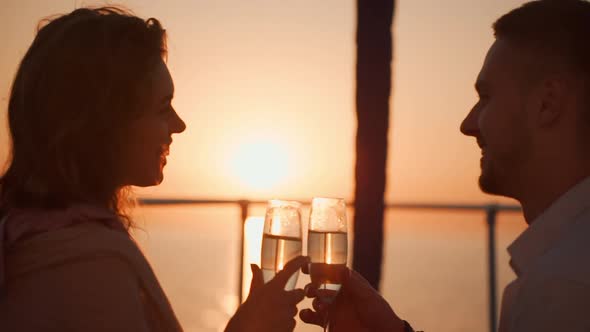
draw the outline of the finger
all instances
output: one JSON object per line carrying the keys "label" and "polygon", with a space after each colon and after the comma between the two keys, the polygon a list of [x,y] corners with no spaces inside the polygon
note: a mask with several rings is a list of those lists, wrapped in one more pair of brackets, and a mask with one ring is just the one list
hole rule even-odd
{"label": "finger", "polygon": [[302,301],[305,297],[305,295],[304,290],[300,289],[296,289],[291,291],[286,292],[286,299],[288,304],[296,305],[297,304]]}
{"label": "finger", "polygon": [[315,298],[312,302],[312,306],[315,311],[318,312],[322,312],[322,313],[326,311],[328,307],[328,303],[322,299],[320,298]]}
{"label": "finger", "polygon": [[258,289],[264,285],[264,281],[261,269],[255,264],[251,264],[252,278],[250,290],[250,294],[252,294],[254,290]]}
{"label": "finger", "polygon": [[301,268],[302,273],[309,275],[310,264],[307,264],[305,265]]}
{"label": "finger", "polygon": [[326,319],[324,314],[315,312],[313,310],[309,309],[305,309],[300,311],[299,316],[302,321],[308,324],[318,325],[316,326],[324,327]]}
{"label": "finger", "polygon": [[287,331],[293,331],[295,329],[296,325],[296,320],[293,318],[292,318],[287,325]]}
{"label": "finger", "polygon": [[304,289],[305,295],[306,297],[313,298],[317,296],[318,287],[316,284],[310,283],[311,284],[307,284]]}
{"label": "finger", "polygon": [[283,290],[286,284],[293,274],[297,272],[301,267],[309,263],[309,258],[304,256],[298,256],[298,257],[288,262],[281,271],[277,273],[275,277],[270,282],[279,287]]}
{"label": "finger", "polygon": [[295,306],[290,306],[290,309],[288,311],[290,319],[291,318],[295,317],[297,315],[298,311],[297,307]]}

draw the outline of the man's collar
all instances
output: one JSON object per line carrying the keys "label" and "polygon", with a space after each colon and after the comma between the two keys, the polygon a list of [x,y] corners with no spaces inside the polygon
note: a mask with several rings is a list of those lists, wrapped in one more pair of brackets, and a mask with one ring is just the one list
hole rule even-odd
{"label": "man's collar", "polygon": [[550,249],[561,236],[566,228],[582,213],[590,207],[590,176],[577,184],[559,198],[546,210],[530,224],[530,225],[508,248],[511,258],[511,266],[516,274],[519,276],[540,256]]}

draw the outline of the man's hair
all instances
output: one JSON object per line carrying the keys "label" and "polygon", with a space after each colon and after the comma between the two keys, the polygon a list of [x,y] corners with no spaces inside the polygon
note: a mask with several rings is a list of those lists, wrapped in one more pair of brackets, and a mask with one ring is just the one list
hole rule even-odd
{"label": "man's hair", "polygon": [[520,7],[509,12],[498,19],[493,25],[494,32],[497,39],[505,40],[514,45],[531,52],[543,62],[556,61],[560,65],[581,78],[588,84],[590,78],[590,2],[581,0],[539,0],[526,3]]}
{"label": "man's hair", "polygon": [[122,212],[121,157],[127,127],[141,113],[140,100],[147,76],[166,55],[166,33],[157,19],[142,20],[124,9],[115,7],[77,9],[70,13],[41,21],[35,38],[21,62],[13,82],[8,107],[8,117],[11,139],[11,152],[7,169],[0,179],[0,210],[15,208],[61,208],[78,203],[100,204],[111,209],[129,221]]}

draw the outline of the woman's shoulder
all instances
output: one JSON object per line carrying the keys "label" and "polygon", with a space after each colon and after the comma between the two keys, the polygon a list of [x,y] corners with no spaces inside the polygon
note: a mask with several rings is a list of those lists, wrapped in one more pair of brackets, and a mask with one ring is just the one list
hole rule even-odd
{"label": "woman's shoulder", "polygon": [[[67,321],[81,328],[75,330],[94,331],[143,331],[146,323],[140,314],[143,307],[147,302],[156,314],[158,325],[166,326],[166,331],[178,331],[182,330],[166,296],[161,287],[149,263],[127,231],[118,227],[109,227],[104,218],[86,217],[75,223],[68,222],[66,227],[52,228],[15,242],[4,255],[5,263],[7,298],[3,301],[0,293],[0,323],[11,311],[27,312],[32,302],[43,304],[38,311],[46,313],[41,307],[54,305],[59,308],[71,307],[73,311],[82,311],[77,320],[71,321],[71,316],[65,315]],[[111,317],[105,321],[121,323],[107,326],[100,325],[105,316]],[[85,314],[101,312],[101,315],[83,316]],[[92,322],[92,329],[85,324]],[[62,311],[58,310],[55,314],[59,316]],[[33,327],[30,331],[42,330]],[[42,318],[33,321],[44,321]]]}
{"label": "woman's shoulder", "polygon": [[[8,280],[5,297],[0,303],[0,317],[11,313],[15,313],[0,320],[9,325],[18,326],[20,331],[27,325],[26,331],[45,330],[61,330],[65,325],[81,331],[143,331],[147,330],[144,314],[141,285],[134,269],[125,255],[113,250],[106,250],[103,245],[85,245],[81,242],[90,243],[99,237],[104,245],[116,243],[123,241],[116,233],[102,232],[102,228],[96,228],[92,234],[81,231],[88,226],[76,226],[81,236],[73,239],[62,234],[48,234],[45,243],[59,244],[55,240],[68,239],[69,245],[60,246],[59,250],[44,255],[45,262],[19,261],[19,265],[27,262],[28,266],[21,266],[21,274]],[[94,254],[81,254],[85,248],[93,247]],[[77,254],[65,253],[75,247],[81,252]],[[26,321],[22,320],[24,311],[32,318]],[[8,271],[16,266],[8,264]],[[67,232],[72,233],[74,228]]]}
{"label": "woman's shoulder", "polygon": [[[37,271],[64,265],[75,266],[77,261],[93,261],[97,264],[110,262],[115,259],[132,266],[145,259],[133,241],[127,233],[112,229],[100,223],[89,221],[64,228],[42,233],[17,243],[8,250],[5,254],[7,281],[14,278]],[[99,258],[112,258],[107,260]]]}

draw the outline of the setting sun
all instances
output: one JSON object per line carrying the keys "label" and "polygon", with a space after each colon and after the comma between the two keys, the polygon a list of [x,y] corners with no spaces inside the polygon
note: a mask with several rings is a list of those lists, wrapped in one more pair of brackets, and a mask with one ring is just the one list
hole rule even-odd
{"label": "setting sun", "polygon": [[282,142],[275,140],[261,137],[243,142],[235,148],[231,155],[229,165],[231,173],[235,180],[253,190],[268,190],[286,181],[291,171],[290,166],[293,162],[289,153],[289,147]]}

